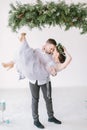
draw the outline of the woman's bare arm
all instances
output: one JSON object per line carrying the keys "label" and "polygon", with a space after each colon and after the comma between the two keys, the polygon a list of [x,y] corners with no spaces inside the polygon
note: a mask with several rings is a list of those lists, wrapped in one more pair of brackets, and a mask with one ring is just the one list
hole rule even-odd
{"label": "woman's bare arm", "polygon": [[70,55],[66,49],[65,50],[64,52],[66,56],[66,59],[64,63],[58,63],[56,67],[57,71],[60,71],[66,68],[70,63],[72,59],[71,55]]}

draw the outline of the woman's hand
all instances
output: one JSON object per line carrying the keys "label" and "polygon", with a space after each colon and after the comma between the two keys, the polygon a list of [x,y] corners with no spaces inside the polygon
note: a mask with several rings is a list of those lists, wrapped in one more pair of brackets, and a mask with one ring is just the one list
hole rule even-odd
{"label": "woman's hand", "polygon": [[63,45],[64,53],[66,50],[65,45],[64,47]]}
{"label": "woman's hand", "polygon": [[26,33],[21,33],[20,39],[19,37],[20,42],[22,42],[26,40],[25,35],[26,37]]}

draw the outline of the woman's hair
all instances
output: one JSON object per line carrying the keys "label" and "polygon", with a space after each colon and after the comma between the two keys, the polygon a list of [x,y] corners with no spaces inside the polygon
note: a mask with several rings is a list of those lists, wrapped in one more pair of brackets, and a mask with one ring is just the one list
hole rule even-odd
{"label": "woman's hair", "polygon": [[59,58],[58,56],[60,63],[64,63],[66,59],[66,58],[65,54],[63,54],[59,53]]}
{"label": "woman's hair", "polygon": [[56,47],[57,52],[58,50],[59,55],[58,60],[59,58],[60,63],[64,63],[66,59],[66,54],[65,56],[64,50],[61,44],[58,44]]}
{"label": "woman's hair", "polygon": [[57,44],[57,43],[54,39],[50,38],[45,42],[48,43],[52,44],[56,46]]}

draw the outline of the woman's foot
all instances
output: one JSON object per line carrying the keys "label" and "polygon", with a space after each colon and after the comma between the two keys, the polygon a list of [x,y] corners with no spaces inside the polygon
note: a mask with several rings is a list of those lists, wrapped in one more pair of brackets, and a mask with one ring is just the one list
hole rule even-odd
{"label": "woman's foot", "polygon": [[14,62],[12,61],[8,63],[2,63],[2,65],[5,69],[6,68],[10,69],[14,67]]}

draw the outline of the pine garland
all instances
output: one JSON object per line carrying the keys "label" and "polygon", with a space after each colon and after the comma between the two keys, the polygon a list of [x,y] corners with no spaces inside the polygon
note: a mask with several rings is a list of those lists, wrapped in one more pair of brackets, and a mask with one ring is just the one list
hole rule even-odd
{"label": "pine garland", "polygon": [[40,0],[36,0],[38,1],[34,4],[21,4],[20,2],[16,2],[16,4],[15,6],[12,2],[10,5],[11,9],[10,8],[9,15],[8,24],[14,32],[15,32],[23,26],[27,26],[32,29],[32,28],[37,27],[41,29],[43,27],[45,27],[45,25],[53,26],[58,25],[61,27],[64,26],[66,31],[67,30],[71,28],[71,27],[75,27],[81,29],[81,34],[87,33],[87,3],[80,3],[76,4],[72,3],[69,5],[67,4],[63,1],[59,1],[58,3],[52,2],[46,2],[45,4]]}

